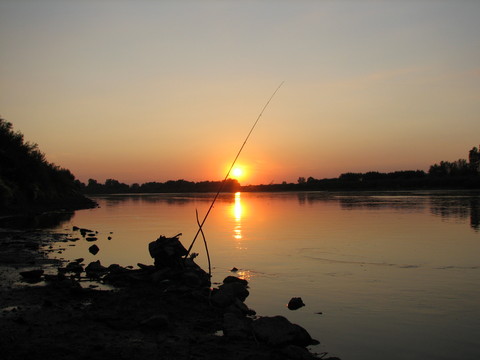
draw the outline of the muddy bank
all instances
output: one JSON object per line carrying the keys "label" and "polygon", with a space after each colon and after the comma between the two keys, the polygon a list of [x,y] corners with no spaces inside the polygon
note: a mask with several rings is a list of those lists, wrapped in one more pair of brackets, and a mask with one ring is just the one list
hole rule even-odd
{"label": "muddy bank", "polygon": [[14,203],[1,204],[0,212],[0,216],[5,217],[31,217],[40,215],[47,212],[64,211],[71,211],[94,208],[98,206],[96,202],[87,197],[82,194],[76,194],[69,196],[59,196],[41,200],[31,201],[18,201]]}
{"label": "muddy bank", "polygon": [[[248,284],[242,279],[230,276],[216,289],[211,290],[208,275],[191,260],[179,265],[178,258],[168,258],[169,248],[160,246],[156,250],[151,248],[156,264],[139,265],[134,269],[111,266],[105,267],[99,263],[83,264],[82,259],[68,263],[47,258],[49,252],[61,252],[63,247],[71,245],[69,236],[39,231],[1,231],[0,237],[0,351],[3,359],[104,359],[109,356],[124,359],[310,359],[329,356],[311,354],[306,347],[315,342],[305,330],[282,317],[259,317],[243,303],[248,295]],[[27,273],[32,270],[43,270],[43,273]]]}

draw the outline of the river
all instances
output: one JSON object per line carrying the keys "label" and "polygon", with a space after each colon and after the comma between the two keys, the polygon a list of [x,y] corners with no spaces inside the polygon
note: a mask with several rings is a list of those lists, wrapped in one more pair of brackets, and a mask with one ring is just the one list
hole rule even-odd
{"label": "river", "polygon": [[[343,359],[370,360],[423,359],[480,359],[480,194],[463,192],[424,192],[325,193],[319,192],[221,194],[204,226],[213,268],[213,282],[219,282],[228,275],[236,274],[249,280],[251,292],[245,303],[262,315],[282,315],[307,329],[321,344],[312,349],[318,353],[325,352]],[[197,231],[195,211],[203,218],[213,198],[212,194],[141,194],[94,196],[100,208],[78,211],[55,231],[70,232],[74,225],[97,231],[99,252],[95,257],[88,252],[91,242],[77,241],[74,246],[66,246],[61,256],[67,259],[83,257],[86,263],[100,259],[103,265],[114,263],[126,266],[152,262],[147,249],[149,243],[161,235],[170,236],[182,233],[180,239],[187,248]],[[206,270],[207,264],[203,241],[199,237],[192,250],[200,255],[195,260]],[[286,305],[291,297],[301,297],[306,306],[294,311],[288,310]],[[239,270],[235,273],[229,271],[234,267]]]}

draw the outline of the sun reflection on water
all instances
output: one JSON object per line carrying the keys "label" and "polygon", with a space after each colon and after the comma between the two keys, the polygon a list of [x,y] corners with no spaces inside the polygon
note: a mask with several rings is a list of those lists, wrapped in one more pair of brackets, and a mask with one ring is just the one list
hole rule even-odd
{"label": "sun reflection on water", "polygon": [[237,275],[237,276],[248,281],[249,281],[254,277],[254,273],[248,270],[240,270],[236,273]]}
{"label": "sun reflection on water", "polygon": [[233,237],[236,241],[236,248],[240,250],[246,249],[242,244],[241,239],[242,241],[242,227],[241,223],[243,211],[243,208],[241,202],[241,194],[242,193],[239,192],[235,193],[235,200],[234,202],[232,211],[234,219],[234,222]]}

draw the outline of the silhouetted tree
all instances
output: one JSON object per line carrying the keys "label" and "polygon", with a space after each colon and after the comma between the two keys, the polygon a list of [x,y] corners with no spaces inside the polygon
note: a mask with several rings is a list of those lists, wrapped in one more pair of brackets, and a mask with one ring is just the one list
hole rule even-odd
{"label": "silhouetted tree", "polygon": [[105,182],[104,186],[105,192],[110,193],[122,193],[129,192],[130,188],[127,184],[121,183],[117,180],[113,179],[107,179]]}
{"label": "silhouetted tree", "polygon": [[78,182],[70,171],[48,162],[45,156],[38,148],[37,144],[25,142],[23,134],[14,131],[11,123],[0,118],[0,211],[6,212],[14,210],[19,211],[26,211],[59,208],[75,208],[92,206],[93,202],[85,198],[80,192],[81,188]]}
{"label": "silhouetted tree", "polygon": [[131,192],[134,192],[135,193],[140,191],[140,185],[137,183],[133,183],[130,187]]}
{"label": "silhouetted tree", "polygon": [[469,151],[469,168],[475,173],[480,173],[480,153],[478,148],[474,147]]}
{"label": "silhouetted tree", "polygon": [[440,164],[435,164],[431,166],[429,170],[429,174],[435,176],[465,176],[471,174],[471,168],[465,159],[459,159],[459,160],[452,162],[445,161],[441,161]]}
{"label": "silhouetted tree", "polygon": [[348,172],[350,173],[345,173],[340,175],[339,179],[343,181],[353,182],[357,182],[362,181],[363,175],[364,174],[358,173],[354,173]]}

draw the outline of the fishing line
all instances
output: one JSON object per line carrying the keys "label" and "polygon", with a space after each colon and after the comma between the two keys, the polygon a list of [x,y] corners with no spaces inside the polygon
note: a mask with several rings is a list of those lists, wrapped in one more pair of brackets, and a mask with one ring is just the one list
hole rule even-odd
{"label": "fishing line", "polygon": [[283,80],[276,89],[268,100],[259,114],[240,148],[233,161],[224,179],[221,183],[218,191],[213,199],[211,204],[202,221],[199,225],[199,228],[187,251],[185,258],[188,256],[198,236],[202,230],[203,226],[211,211],[219,195],[223,189],[226,182],[236,162],[248,140],[253,131],[261,117],[271,101],[282,85],[283,85],[284,81]]}

